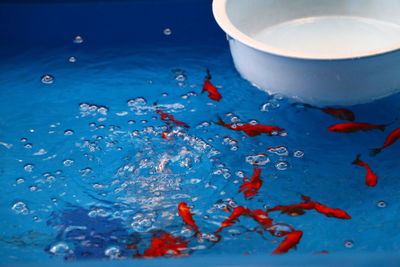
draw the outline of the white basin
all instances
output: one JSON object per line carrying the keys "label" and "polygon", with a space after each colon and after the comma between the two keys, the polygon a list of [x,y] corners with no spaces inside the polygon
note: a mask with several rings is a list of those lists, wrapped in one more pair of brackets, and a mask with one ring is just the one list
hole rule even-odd
{"label": "white basin", "polygon": [[328,105],[350,105],[369,102],[400,91],[400,0],[213,0],[213,13],[219,25],[227,34],[234,63],[240,74],[259,88],[270,93],[278,93],[302,102],[321,106]]}

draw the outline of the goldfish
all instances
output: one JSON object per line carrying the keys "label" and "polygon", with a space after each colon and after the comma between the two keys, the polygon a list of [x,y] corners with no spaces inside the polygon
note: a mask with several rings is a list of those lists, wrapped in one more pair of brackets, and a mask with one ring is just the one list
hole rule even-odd
{"label": "goldfish", "polygon": [[377,125],[365,123],[349,122],[347,123],[342,123],[333,125],[329,127],[328,128],[329,131],[340,133],[353,133],[359,131],[367,131],[377,129],[384,131],[386,126],[389,126],[387,125]]}
{"label": "goldfish", "polygon": [[162,134],[162,138],[168,141],[174,141],[174,139],[169,138],[168,135],[169,133],[167,131],[163,131]]}
{"label": "goldfish", "polygon": [[239,206],[235,208],[234,209],[230,216],[222,222],[220,228],[214,233],[217,233],[221,231],[224,228],[235,224],[235,221],[239,221],[239,217],[243,215],[251,215],[251,210],[242,206]]}
{"label": "goldfish", "polygon": [[291,249],[296,247],[296,246],[300,241],[301,238],[303,234],[303,232],[299,230],[295,230],[288,233],[285,238],[281,243],[272,253],[273,254],[282,254],[287,252]]}
{"label": "goldfish", "polygon": [[202,93],[204,93],[206,90],[209,94],[208,97],[213,100],[218,101],[222,98],[221,94],[219,93],[217,88],[210,82],[211,78],[212,78],[209,70],[207,70],[207,74],[203,85]]}
{"label": "goldfish", "polygon": [[400,138],[400,128],[396,128],[398,129],[393,130],[387,137],[384,143],[381,147],[377,148],[371,149],[371,153],[373,156],[379,153],[384,149],[393,144]]}
{"label": "goldfish", "polygon": [[194,236],[197,236],[199,232],[199,228],[196,224],[193,218],[194,213],[191,213],[191,210],[189,206],[184,202],[180,202],[178,206],[178,210],[179,214],[182,218],[185,223],[193,228],[193,229],[190,230],[195,230],[195,232]]}
{"label": "goldfish", "polygon": [[365,168],[367,172],[366,175],[366,185],[369,186],[373,187],[374,186],[377,184],[378,176],[374,173],[373,172],[369,165],[360,159],[360,155],[357,155],[356,160],[353,161],[352,164],[357,165],[358,165]]}
{"label": "goldfish", "polygon": [[268,217],[268,213],[265,211],[258,209],[254,210],[253,210],[250,215],[253,219],[259,223],[265,228],[265,227],[269,227],[271,226],[273,221],[272,219]]}
{"label": "goldfish", "polygon": [[[267,212],[281,210],[281,213],[287,213],[291,215],[290,213],[292,212],[294,208],[299,209],[300,213],[304,214],[304,210],[309,210],[313,209],[320,213],[325,215],[328,217],[333,217],[341,219],[351,219],[351,216],[341,209],[333,208],[328,207],[320,203],[313,201],[311,201],[311,198],[307,196],[302,196],[303,203],[293,205],[283,206],[277,206],[273,208],[267,210]],[[296,215],[300,215],[302,214],[298,214]]]}
{"label": "goldfish", "polygon": [[243,192],[244,195],[246,199],[252,199],[253,196],[257,194],[262,185],[262,181],[260,176],[261,170],[262,169],[254,168],[254,170],[251,179],[247,178],[248,177],[243,178],[243,183],[240,187],[239,192]]}
{"label": "goldfish", "polygon": [[274,131],[275,132],[280,132],[286,130],[275,126],[271,126],[259,124],[255,125],[251,124],[240,125],[232,124],[228,124],[224,122],[221,118],[218,118],[218,122],[214,122],[217,124],[229,129],[237,131],[242,131],[251,137],[257,136],[261,134],[266,134],[272,136]]}
{"label": "goldfish", "polygon": [[331,208],[317,202],[313,202],[314,204],[314,209],[318,212],[327,216],[328,217],[333,217],[341,219],[351,219],[351,216],[344,211],[340,209],[336,208]]}
{"label": "goldfish", "polygon": [[[158,257],[166,255],[182,256],[188,254],[183,254],[182,251],[187,250],[189,241],[185,241],[180,237],[175,237],[168,233],[164,233],[159,237],[152,237],[151,247],[145,250],[142,256],[146,258],[151,258]],[[141,255],[137,253],[137,257]]]}
{"label": "goldfish", "polygon": [[320,110],[325,113],[334,117],[342,120],[353,121],[355,120],[355,116],[354,113],[350,110],[342,108],[321,108],[313,106],[308,104],[303,104],[295,103],[291,106],[301,105],[308,108],[311,108]]}
{"label": "goldfish", "polygon": [[280,210],[283,214],[285,213],[290,215],[293,216],[303,215],[305,212],[304,210],[309,210],[314,209],[314,207],[313,203],[309,202],[302,202],[304,203],[290,205],[284,206],[277,206],[273,208],[268,209],[267,211],[269,212],[276,211]]}
{"label": "goldfish", "polygon": [[172,122],[176,124],[176,125],[180,125],[186,128],[190,128],[190,126],[185,123],[181,121],[176,120],[173,115],[171,115],[162,111],[163,110],[157,110],[156,112],[161,116],[161,120],[166,121],[168,126],[171,123],[167,123],[170,122]]}

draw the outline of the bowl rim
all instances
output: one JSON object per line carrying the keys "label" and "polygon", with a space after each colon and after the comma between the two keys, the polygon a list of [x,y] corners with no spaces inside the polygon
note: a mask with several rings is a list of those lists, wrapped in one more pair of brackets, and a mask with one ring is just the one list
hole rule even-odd
{"label": "bowl rim", "polygon": [[252,38],[238,29],[231,21],[226,11],[227,2],[231,0],[213,0],[212,7],[213,14],[216,21],[219,26],[223,29],[226,34],[235,39],[248,46],[257,50],[278,56],[290,58],[309,60],[326,60],[330,61],[335,60],[349,60],[365,58],[378,56],[400,51],[400,43],[395,45],[390,48],[381,49],[375,52],[371,53],[360,53],[351,57],[347,56],[339,57],[322,57],[302,56],[295,52],[266,44],[260,41],[258,41]]}

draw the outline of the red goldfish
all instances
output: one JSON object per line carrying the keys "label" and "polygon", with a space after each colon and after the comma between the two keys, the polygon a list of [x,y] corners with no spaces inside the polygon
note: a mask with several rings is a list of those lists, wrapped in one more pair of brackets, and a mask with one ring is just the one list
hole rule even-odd
{"label": "red goldfish", "polygon": [[384,131],[385,127],[389,125],[376,125],[365,123],[350,122],[346,123],[342,123],[333,125],[327,128],[330,132],[331,131],[339,133],[353,133],[359,131],[366,131],[376,129],[380,129],[378,130]]}
{"label": "red goldfish", "polygon": [[292,212],[294,207],[295,208],[299,210],[301,214],[296,214],[299,215],[304,214],[304,210],[308,210],[313,209],[320,213],[325,215],[328,217],[333,217],[341,219],[351,219],[351,216],[349,215],[344,211],[340,209],[332,208],[326,206],[320,203],[313,201],[311,201],[310,197],[304,196],[302,196],[303,203],[293,205],[283,206],[277,206],[273,208],[267,210],[267,212],[281,210],[282,213],[286,213],[290,214],[291,210]]}
{"label": "red goldfish", "polygon": [[285,238],[281,243],[272,253],[273,254],[282,254],[287,252],[291,249],[296,247],[296,246],[299,242],[303,234],[303,232],[298,230],[295,230],[288,233]]}
{"label": "red goldfish", "polygon": [[268,213],[262,210],[258,209],[254,210],[253,210],[250,216],[256,221],[262,225],[264,227],[269,227],[271,226],[273,221],[272,219],[268,217]]}
{"label": "red goldfish", "polygon": [[384,143],[381,147],[377,148],[371,150],[371,154],[374,155],[378,154],[379,153],[384,149],[389,146],[395,143],[400,137],[400,128],[396,128],[398,129],[393,130],[386,139]]}
{"label": "red goldfish", "polygon": [[197,236],[199,232],[199,227],[198,227],[193,219],[193,215],[194,215],[191,211],[190,207],[184,202],[180,202],[178,206],[179,217],[180,216],[181,216],[184,222],[188,225],[192,227],[193,229],[189,228],[192,230],[195,230],[195,234],[193,235]]}
{"label": "red goldfish", "polygon": [[313,203],[308,202],[304,202],[304,203],[297,204],[284,206],[277,206],[273,208],[271,208],[267,210],[268,212],[280,210],[283,214],[285,213],[292,216],[297,216],[302,215],[306,212],[303,210],[310,210],[314,208],[314,207]]}
{"label": "red goldfish", "polygon": [[242,206],[235,207],[231,215],[226,219],[222,222],[220,228],[214,233],[217,233],[221,231],[224,228],[235,224],[236,221],[239,221],[239,217],[243,215],[251,215],[251,210]]}
{"label": "red goldfish", "polygon": [[168,138],[168,132],[167,131],[163,131],[162,134],[162,138],[168,141],[172,141],[175,139]]}
{"label": "red goldfish", "polygon": [[321,110],[323,112],[334,117],[342,120],[353,121],[355,120],[355,116],[353,112],[347,109],[339,108],[321,108],[313,106],[308,104],[303,104],[295,103],[291,106],[302,105],[305,107]]}
{"label": "red goldfish", "polygon": [[218,101],[222,98],[221,94],[217,91],[218,89],[210,82],[211,78],[211,75],[209,70],[207,70],[207,74],[203,85],[202,93],[206,91],[209,93],[208,97],[213,100]]}
{"label": "red goldfish", "polygon": [[278,127],[265,125],[257,124],[258,125],[248,124],[243,125],[229,124],[225,123],[221,118],[218,118],[218,122],[214,122],[217,124],[229,129],[237,131],[241,131],[245,132],[248,136],[252,137],[257,136],[261,134],[266,134],[272,136],[274,132],[278,132],[286,130]]}
{"label": "red goldfish", "polygon": [[[156,237],[152,237],[151,248],[146,249],[143,254],[143,257],[150,258],[162,256],[167,255],[182,256],[188,254],[182,254],[182,251],[187,250],[187,246],[190,241],[183,241],[183,239],[179,237],[175,237],[168,233],[164,233],[158,238]],[[137,253],[137,257],[141,255]]]}
{"label": "red goldfish", "polygon": [[248,177],[243,178],[243,183],[240,187],[239,192],[243,192],[244,195],[246,199],[252,199],[253,196],[257,194],[262,185],[262,181],[260,176],[261,170],[262,169],[254,168],[254,170],[251,179],[247,178]]}
{"label": "red goldfish", "polygon": [[357,155],[356,161],[355,159],[352,163],[352,164],[361,166],[365,168],[367,172],[366,175],[366,185],[371,187],[376,185],[377,183],[378,178],[376,174],[374,173],[373,172],[369,165],[360,159],[360,155]]}
{"label": "red goldfish", "polygon": [[157,110],[156,112],[161,116],[161,120],[166,121],[167,121],[167,125],[169,125],[169,122],[172,122],[178,125],[181,125],[186,128],[191,128],[187,124],[181,121],[176,120],[173,115],[171,115],[162,111],[163,110]]}

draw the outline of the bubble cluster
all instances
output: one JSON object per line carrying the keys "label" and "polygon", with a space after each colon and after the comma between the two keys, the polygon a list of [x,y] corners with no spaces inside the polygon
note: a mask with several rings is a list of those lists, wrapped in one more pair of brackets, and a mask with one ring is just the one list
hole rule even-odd
{"label": "bubble cluster", "polygon": [[254,155],[249,155],[245,157],[246,162],[252,165],[262,166],[265,165],[270,162],[270,160],[268,156],[265,154],[262,153]]}
{"label": "bubble cluster", "polygon": [[289,154],[289,153],[287,148],[283,146],[280,146],[273,148],[274,147],[268,148],[268,152],[273,153],[279,156],[288,156]]}
{"label": "bubble cluster", "polygon": [[148,214],[142,213],[136,213],[132,218],[131,228],[135,231],[140,232],[145,232],[151,229],[155,221],[156,217],[154,213],[146,213]]}
{"label": "bubble cluster", "polygon": [[18,201],[13,204],[11,209],[17,214],[19,214],[26,215],[30,213],[30,211],[28,207],[24,202],[20,201]]}

